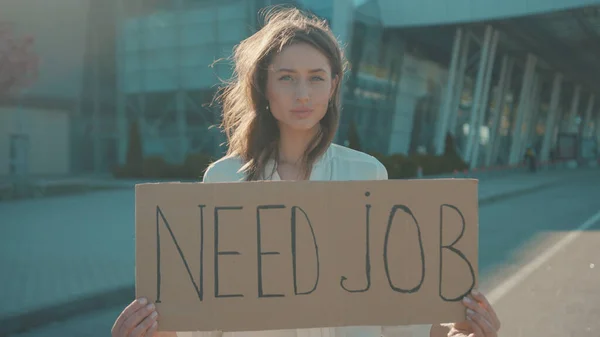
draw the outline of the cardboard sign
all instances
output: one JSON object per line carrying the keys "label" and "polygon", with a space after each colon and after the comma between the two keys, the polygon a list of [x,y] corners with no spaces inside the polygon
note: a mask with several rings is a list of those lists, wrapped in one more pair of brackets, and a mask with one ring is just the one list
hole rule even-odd
{"label": "cardboard sign", "polygon": [[438,180],[323,182],[300,182],[178,183],[142,184],[136,186],[136,295],[147,297],[156,304],[160,317],[160,329],[164,331],[250,331],[343,326],[390,326],[461,321],[465,319],[465,307],[459,302],[478,282],[478,217],[477,180]]}

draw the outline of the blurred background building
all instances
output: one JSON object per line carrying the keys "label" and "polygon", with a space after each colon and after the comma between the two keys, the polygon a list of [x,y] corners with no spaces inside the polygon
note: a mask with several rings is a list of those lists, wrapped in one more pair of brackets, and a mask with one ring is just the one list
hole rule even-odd
{"label": "blurred background building", "polygon": [[159,156],[171,163],[182,163],[190,153],[203,153],[217,158],[225,152],[224,137],[217,127],[220,117],[219,108],[210,104],[221,80],[231,76],[231,65],[227,59],[234,46],[257,29],[260,22],[257,12],[266,6],[283,3],[294,4],[327,19],[344,47],[352,67],[343,84],[343,114],[336,142],[348,145],[354,131],[364,152],[383,154],[443,154],[447,134],[453,135],[455,149],[471,168],[515,164],[521,161],[527,146],[535,148],[541,160],[591,158],[597,155],[600,115],[596,94],[600,92],[600,65],[595,57],[600,51],[600,0],[289,0],[2,0],[0,22],[13,22],[16,33],[33,35],[35,50],[40,59],[39,76],[34,85],[12,96],[0,97],[0,175],[24,173],[46,175],[54,174],[109,173],[126,160],[130,126],[135,121],[140,131],[144,156]]}

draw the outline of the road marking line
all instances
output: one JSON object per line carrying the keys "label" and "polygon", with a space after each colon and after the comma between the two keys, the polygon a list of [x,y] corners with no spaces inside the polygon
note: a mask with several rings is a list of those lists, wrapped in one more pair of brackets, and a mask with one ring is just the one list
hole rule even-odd
{"label": "road marking line", "polygon": [[495,303],[525,279],[545,262],[546,262],[559,251],[577,238],[587,229],[600,220],[600,211],[599,211],[588,219],[575,230],[560,240],[554,245],[539,255],[533,260],[524,266],[509,278],[496,287],[486,296],[491,304]]}

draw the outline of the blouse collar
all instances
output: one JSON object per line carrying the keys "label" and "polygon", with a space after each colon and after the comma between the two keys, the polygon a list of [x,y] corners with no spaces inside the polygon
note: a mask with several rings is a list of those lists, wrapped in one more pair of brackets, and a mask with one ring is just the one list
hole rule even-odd
{"label": "blouse collar", "polygon": [[[313,168],[310,176],[308,180],[330,180],[331,172],[331,147],[330,145],[323,155],[313,164]],[[278,170],[274,170],[275,164],[275,160],[271,159],[267,162],[264,172],[266,177],[270,176],[272,171],[273,174],[270,180],[273,181],[281,181],[281,179],[277,171]]]}

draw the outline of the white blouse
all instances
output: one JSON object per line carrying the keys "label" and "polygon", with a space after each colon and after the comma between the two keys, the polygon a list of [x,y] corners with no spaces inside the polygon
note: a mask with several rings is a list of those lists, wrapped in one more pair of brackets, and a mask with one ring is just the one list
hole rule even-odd
{"label": "white blouse", "polygon": [[[388,176],[386,168],[377,159],[370,155],[341,146],[333,143],[324,154],[313,166],[312,172],[309,180],[332,181],[371,180],[387,180]],[[244,175],[240,170],[243,164],[240,158],[234,157],[224,157],[211,165],[204,174],[203,182],[228,182],[244,180]],[[265,174],[268,178],[273,169],[274,162],[270,161],[265,170]],[[280,180],[279,174],[275,171],[271,180]]]}
{"label": "white blouse", "polygon": [[[332,144],[321,158],[315,163],[309,180],[332,181],[377,180],[388,180],[388,173],[383,164],[373,156],[335,144]],[[178,332],[177,337],[383,337],[424,337],[429,336],[430,325],[389,327],[373,326],[300,329],[241,332]],[[213,163],[206,171],[202,181],[206,183],[244,181],[244,175],[240,170],[243,164],[240,158],[232,157],[225,157]],[[267,178],[273,170],[274,161],[270,161],[265,170]],[[275,169],[271,180],[281,180]]]}

